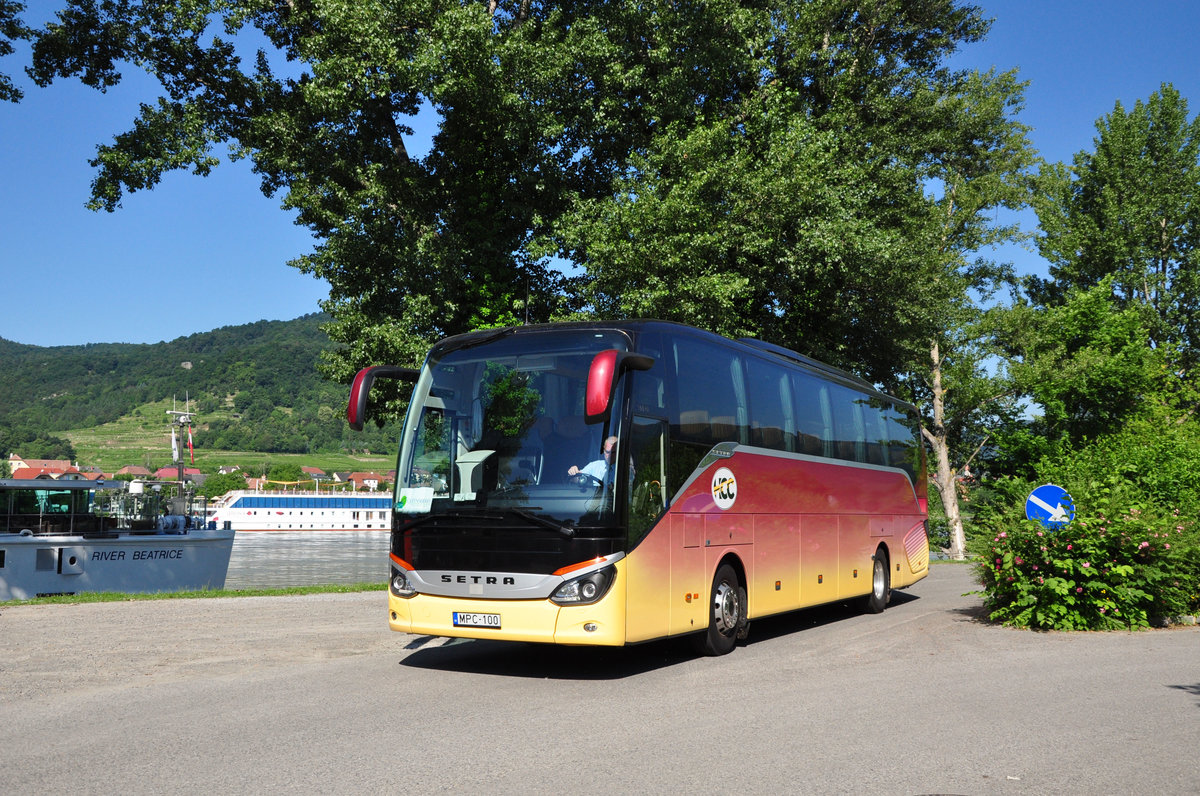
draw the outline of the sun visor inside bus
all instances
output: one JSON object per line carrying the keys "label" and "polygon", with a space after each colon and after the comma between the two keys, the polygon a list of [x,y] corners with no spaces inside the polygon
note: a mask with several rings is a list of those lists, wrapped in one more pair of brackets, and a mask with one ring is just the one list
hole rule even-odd
{"label": "sun visor inside bus", "polygon": [[617,351],[615,348],[597,353],[590,365],[586,391],[586,422],[591,423],[601,422],[607,419],[611,406],[612,391],[618,377],[626,370],[649,370],[653,365],[655,360],[650,356]]}
{"label": "sun visor inside bus", "polygon": [[375,379],[384,378],[415,382],[419,376],[419,371],[414,369],[394,366],[375,366],[362,369],[356,375],[352,383],[347,410],[347,418],[349,426],[356,431],[362,431],[366,418],[366,408],[371,387]]}

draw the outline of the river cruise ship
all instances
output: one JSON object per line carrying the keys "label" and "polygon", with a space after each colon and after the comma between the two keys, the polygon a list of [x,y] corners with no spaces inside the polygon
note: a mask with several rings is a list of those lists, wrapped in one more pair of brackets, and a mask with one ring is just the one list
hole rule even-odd
{"label": "river cruise ship", "polygon": [[234,490],[210,504],[209,519],[219,524],[230,523],[241,532],[272,531],[335,531],[388,530],[390,526],[391,497],[389,493]]}

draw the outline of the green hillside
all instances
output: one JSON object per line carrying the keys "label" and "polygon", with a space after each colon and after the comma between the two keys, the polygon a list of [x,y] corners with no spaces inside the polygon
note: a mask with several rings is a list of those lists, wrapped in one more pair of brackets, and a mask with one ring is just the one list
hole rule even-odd
{"label": "green hillside", "polygon": [[198,416],[193,431],[197,466],[273,461],[300,461],[329,469],[362,469],[391,462],[397,428],[351,432],[343,417],[348,388],[322,380],[316,366],[322,352],[334,346],[320,328],[326,317],[315,313],[288,322],[268,321],[229,327],[155,344],[96,344],[56,347],[29,346],[0,339],[0,368],[5,384],[0,393],[0,457],[15,452],[30,458],[70,458],[108,470],[128,464],[166,464],[170,457],[169,416],[173,403],[182,409],[187,397]]}

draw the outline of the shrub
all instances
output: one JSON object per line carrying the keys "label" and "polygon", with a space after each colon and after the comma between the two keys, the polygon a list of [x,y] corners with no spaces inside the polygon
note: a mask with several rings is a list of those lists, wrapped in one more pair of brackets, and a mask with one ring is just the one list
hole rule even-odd
{"label": "shrub", "polygon": [[985,603],[992,619],[1011,626],[1063,630],[1145,628],[1154,618],[1193,613],[1200,609],[1200,542],[1194,520],[1183,520],[1177,511],[1166,513],[1152,506],[1132,504],[1122,498],[1119,480],[1116,489],[1106,488],[1076,498],[1076,504],[1093,507],[1062,530],[1050,531],[1031,521],[1021,521],[996,532],[986,552],[977,558]]}

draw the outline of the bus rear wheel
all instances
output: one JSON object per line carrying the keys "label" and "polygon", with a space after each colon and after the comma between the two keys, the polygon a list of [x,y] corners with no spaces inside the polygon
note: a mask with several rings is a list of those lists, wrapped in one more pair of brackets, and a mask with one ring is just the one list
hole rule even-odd
{"label": "bus rear wheel", "polygon": [[864,600],[863,606],[868,613],[880,613],[884,611],[890,600],[891,593],[890,584],[890,569],[886,551],[881,546],[873,557],[872,591]]}
{"label": "bus rear wheel", "polygon": [[715,574],[710,595],[707,631],[694,637],[697,651],[709,656],[723,655],[732,651],[739,637],[744,638],[748,624],[746,614],[746,591],[733,567],[728,564],[722,564]]}

